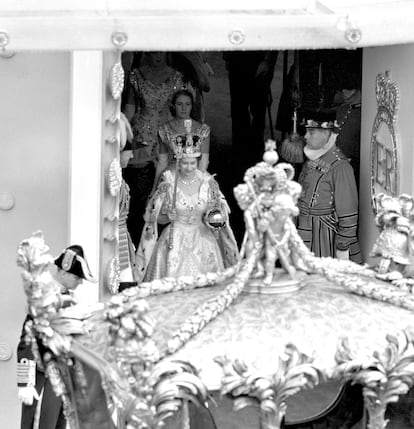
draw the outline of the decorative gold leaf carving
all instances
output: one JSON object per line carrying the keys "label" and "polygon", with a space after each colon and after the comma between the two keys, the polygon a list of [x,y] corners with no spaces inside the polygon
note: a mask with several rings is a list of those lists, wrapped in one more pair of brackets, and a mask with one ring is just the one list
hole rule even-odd
{"label": "decorative gold leaf carving", "polygon": [[108,263],[107,276],[109,289],[113,295],[117,293],[119,289],[120,277],[120,267],[119,258],[115,257],[113,257]]}
{"label": "decorative gold leaf carving", "polygon": [[[91,315],[79,311],[72,313],[65,319],[64,310],[60,310],[62,302],[59,288],[44,275],[48,265],[53,259],[48,253],[48,247],[44,244],[43,234],[39,232],[29,239],[22,241],[18,251],[18,265],[23,268],[25,288],[33,319],[24,326],[28,339],[32,343],[36,361],[44,367],[56,394],[62,398],[65,415],[71,428],[80,428],[77,416],[73,395],[67,393],[74,387],[66,385],[59,368],[64,365],[74,368],[77,384],[87,390],[86,379],[77,359],[99,372],[110,410],[116,410],[120,422],[127,428],[155,428],[161,426],[164,419],[182,408],[186,427],[189,419],[185,404],[190,401],[196,404],[203,404],[207,399],[207,389],[198,376],[197,370],[190,364],[182,361],[167,361],[159,362],[161,356],[152,338],[154,323],[148,314],[148,305],[145,301],[120,294],[113,295],[94,315],[97,319],[96,323],[106,325],[105,330],[109,335],[106,353],[102,356],[71,335],[83,333],[79,325]],[[112,285],[116,285],[118,260],[112,260]],[[40,355],[36,344],[39,338],[51,351]],[[69,319],[73,324],[73,328],[67,325]]]}
{"label": "decorative gold leaf carving", "polygon": [[414,383],[414,349],[413,342],[414,336],[413,331],[407,329],[396,335],[386,335],[387,345],[383,351],[374,351],[371,357],[361,356],[351,348],[348,339],[342,339],[340,343],[335,357],[338,364],[335,375],[344,380],[350,380],[354,383],[362,384],[365,404],[369,414],[368,429],[385,429],[388,422],[385,418],[386,407],[390,403],[397,402],[400,395],[404,395]]}
{"label": "decorative gold leaf carving", "polygon": [[121,187],[122,181],[122,171],[119,160],[116,158],[114,158],[110,165],[108,173],[107,184],[108,182],[108,187],[110,194],[114,197],[116,197],[119,193]]}
{"label": "decorative gold leaf carving", "polygon": [[124,81],[125,75],[124,71],[120,62],[117,62],[112,66],[110,76],[111,93],[113,98],[117,100],[121,97],[124,85]]}
{"label": "decorative gold leaf carving", "polygon": [[300,352],[294,344],[288,344],[285,349],[284,354],[278,358],[277,371],[273,374],[268,374],[258,371],[250,370],[244,362],[240,360],[231,361],[227,356],[218,357],[214,360],[222,367],[224,374],[222,382],[221,393],[231,395],[234,399],[234,409],[239,410],[247,406],[260,406],[262,424],[265,429],[279,429],[287,408],[286,400],[303,388],[312,388],[318,384],[322,374],[312,363],[313,359]]}

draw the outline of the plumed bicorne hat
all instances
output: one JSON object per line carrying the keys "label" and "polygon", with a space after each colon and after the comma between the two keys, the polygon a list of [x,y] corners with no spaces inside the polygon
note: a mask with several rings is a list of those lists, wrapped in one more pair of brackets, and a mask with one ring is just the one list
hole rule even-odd
{"label": "plumed bicorne hat", "polygon": [[75,275],[83,279],[87,280],[91,282],[97,282],[90,270],[84,254],[83,248],[79,245],[72,245],[67,248],[63,250],[61,254],[54,261],[56,266],[61,269],[67,272]]}

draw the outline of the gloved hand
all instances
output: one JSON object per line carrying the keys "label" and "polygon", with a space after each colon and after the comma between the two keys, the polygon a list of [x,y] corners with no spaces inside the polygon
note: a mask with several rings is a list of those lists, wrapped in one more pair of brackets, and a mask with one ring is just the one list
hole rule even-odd
{"label": "gloved hand", "polygon": [[349,260],[349,249],[345,250],[342,250],[336,249],[336,258],[342,260]]}
{"label": "gloved hand", "polygon": [[18,390],[18,397],[21,402],[26,405],[32,405],[34,399],[39,400],[40,398],[34,386],[26,386],[24,387],[19,387]]}

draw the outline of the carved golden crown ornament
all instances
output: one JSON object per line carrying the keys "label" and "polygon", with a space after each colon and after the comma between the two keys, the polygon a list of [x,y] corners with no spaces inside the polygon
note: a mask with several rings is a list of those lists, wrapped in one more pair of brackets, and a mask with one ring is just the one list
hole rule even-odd
{"label": "carved golden crown ornament", "polygon": [[391,81],[390,76],[388,70],[383,74],[381,73],[377,75],[376,80],[375,88],[376,92],[376,98],[378,107],[384,108],[388,111],[393,122],[395,122],[397,113],[399,106],[399,90],[396,84]]}

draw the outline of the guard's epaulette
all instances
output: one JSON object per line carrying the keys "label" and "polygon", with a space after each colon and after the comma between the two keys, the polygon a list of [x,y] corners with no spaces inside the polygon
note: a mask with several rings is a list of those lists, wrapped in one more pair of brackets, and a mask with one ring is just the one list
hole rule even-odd
{"label": "guard's epaulette", "polygon": [[347,160],[347,158],[339,148],[335,148],[335,149],[327,153],[323,157],[313,161],[308,161],[309,168],[316,170],[322,173],[322,174],[326,174],[330,169],[332,165],[339,161],[343,160]]}
{"label": "guard's epaulette", "polygon": [[336,147],[335,149],[329,152],[321,158],[323,158],[322,160],[331,165],[336,162],[340,160],[347,160],[347,158],[340,148]]}
{"label": "guard's epaulette", "polygon": [[324,174],[328,172],[331,166],[331,163],[327,160],[322,159],[317,159],[315,168],[318,172],[319,171]]}

